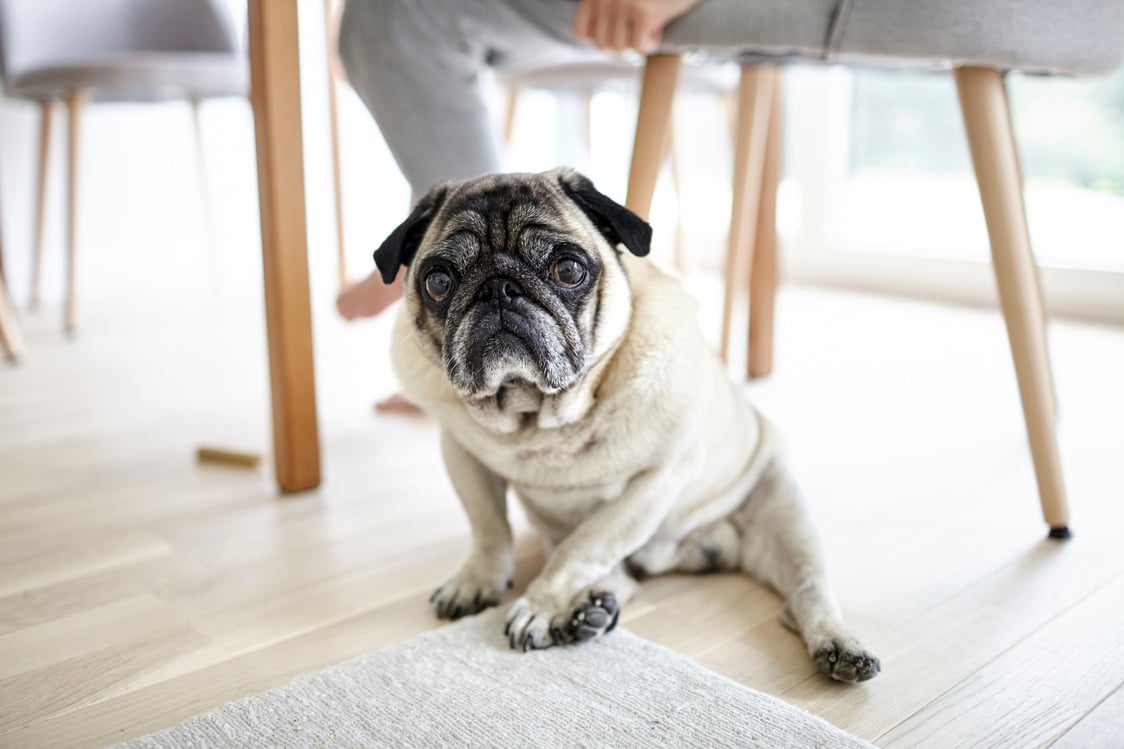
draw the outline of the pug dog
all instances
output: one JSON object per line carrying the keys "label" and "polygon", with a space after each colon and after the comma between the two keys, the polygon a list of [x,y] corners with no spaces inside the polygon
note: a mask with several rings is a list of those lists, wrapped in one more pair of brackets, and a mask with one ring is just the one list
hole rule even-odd
{"label": "pug dog", "polygon": [[612,631],[640,576],[672,572],[742,571],[773,587],[786,601],[782,621],[801,635],[817,668],[833,679],[854,683],[875,677],[881,664],[847,629],[827,584],[819,546],[796,487],[782,464],[774,428],[747,403],[700,332],[694,300],[677,281],[647,260],[652,230],[644,220],[599,192],[589,179],[567,168],[536,174],[507,174],[439,184],[427,194],[373,255],[383,279],[390,284],[405,265],[405,296],[392,333],[392,361],[405,395],[439,420],[446,471],[470,521],[473,549],[460,571],[435,591],[431,599],[439,617],[455,619],[498,604],[512,583],[512,537],[505,506],[510,490],[552,548],[544,567],[507,613],[506,631],[511,647],[526,650],[583,642]]}

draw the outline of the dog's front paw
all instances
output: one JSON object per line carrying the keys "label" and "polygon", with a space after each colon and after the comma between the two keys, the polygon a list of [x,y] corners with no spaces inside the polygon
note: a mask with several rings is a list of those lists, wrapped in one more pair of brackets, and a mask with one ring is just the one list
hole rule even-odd
{"label": "dog's front paw", "polygon": [[607,591],[592,591],[579,598],[571,612],[566,615],[555,618],[551,628],[552,639],[559,644],[568,644],[586,641],[607,633],[614,629],[619,619],[621,607],[615,595]]}
{"label": "dog's front paw", "polygon": [[557,609],[541,599],[524,596],[513,603],[508,615],[504,632],[512,649],[519,649],[523,650],[547,648],[555,644],[550,633],[550,624],[556,614]]}
{"label": "dog's front paw", "polygon": [[611,631],[618,622],[621,608],[617,598],[611,591],[590,591],[581,593],[571,604],[560,607],[530,596],[522,598],[514,603],[508,615],[505,632],[513,649],[529,650],[584,642]]}
{"label": "dog's front paw", "polygon": [[842,682],[854,683],[868,680],[880,673],[880,660],[875,656],[864,649],[861,644],[851,638],[845,639],[834,639],[821,645],[813,654],[813,659],[820,671],[831,678]]}
{"label": "dog's front paw", "polygon": [[499,604],[506,588],[511,587],[511,578],[509,573],[482,570],[480,565],[466,564],[458,574],[439,587],[431,596],[430,601],[435,607],[438,617],[445,619],[458,619],[464,616],[476,614],[485,609]]}

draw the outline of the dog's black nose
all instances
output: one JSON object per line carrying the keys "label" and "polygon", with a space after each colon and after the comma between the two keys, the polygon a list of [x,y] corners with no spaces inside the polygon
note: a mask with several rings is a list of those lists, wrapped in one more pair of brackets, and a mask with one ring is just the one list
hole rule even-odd
{"label": "dog's black nose", "polygon": [[501,277],[496,277],[488,280],[481,285],[477,294],[477,301],[508,302],[515,298],[524,296],[525,292],[519,284],[512,279]]}

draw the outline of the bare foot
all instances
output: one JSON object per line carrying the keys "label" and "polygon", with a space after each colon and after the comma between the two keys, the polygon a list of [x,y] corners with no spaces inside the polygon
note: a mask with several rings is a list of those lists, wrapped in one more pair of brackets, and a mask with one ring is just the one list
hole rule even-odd
{"label": "bare foot", "polygon": [[375,405],[375,410],[381,413],[394,413],[417,414],[423,413],[420,408],[400,394],[395,394],[387,398],[377,402]]}
{"label": "bare foot", "polygon": [[378,273],[374,272],[366,278],[342,290],[337,298],[337,310],[344,319],[351,320],[362,317],[371,317],[377,315],[401,297],[403,293],[402,275],[389,285],[384,283]]}

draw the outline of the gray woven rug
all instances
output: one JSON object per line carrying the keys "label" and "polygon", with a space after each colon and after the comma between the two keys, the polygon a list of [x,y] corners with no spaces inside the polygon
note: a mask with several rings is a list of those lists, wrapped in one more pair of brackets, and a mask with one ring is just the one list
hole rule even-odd
{"label": "gray woven rug", "polygon": [[503,611],[493,610],[363,656],[264,693],[233,702],[167,730],[128,742],[119,747],[488,747],[741,747],[782,748],[867,747],[871,745],[791,705],[737,684],[676,653],[619,630],[602,639],[579,646],[526,653],[512,653],[502,635]]}

